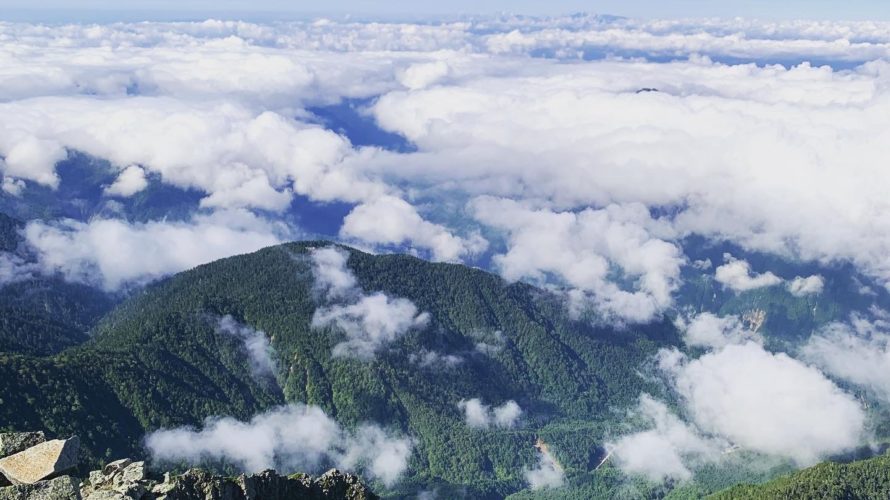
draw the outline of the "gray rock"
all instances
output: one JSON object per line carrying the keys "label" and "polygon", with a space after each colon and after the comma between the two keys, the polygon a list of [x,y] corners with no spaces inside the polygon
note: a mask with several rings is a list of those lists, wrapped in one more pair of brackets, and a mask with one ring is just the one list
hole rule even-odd
{"label": "gray rock", "polygon": [[55,440],[42,443],[10,456],[0,459],[0,473],[8,479],[12,484],[33,484],[39,481],[53,477],[77,467],[79,448],[79,440],[76,436],[66,440]]}
{"label": "gray rock", "polygon": [[103,469],[102,472],[105,476],[112,476],[128,466],[132,463],[132,460],[128,458],[125,458],[108,463]]}
{"label": "gray rock", "polygon": [[83,500],[132,500],[131,498],[119,492],[112,490],[97,490],[83,496]]}
{"label": "gray rock", "polygon": [[8,433],[0,433],[0,458],[15,454],[25,450],[31,447],[46,441],[45,434],[41,431],[36,432]]}
{"label": "gray rock", "polygon": [[62,476],[50,480],[38,482],[34,484],[23,484],[0,488],[0,500],[81,500],[81,498],[75,480],[69,476]]}
{"label": "gray rock", "polygon": [[144,461],[130,463],[122,469],[113,477],[112,484],[116,485],[127,485],[139,482],[145,480],[147,477],[147,472]]}

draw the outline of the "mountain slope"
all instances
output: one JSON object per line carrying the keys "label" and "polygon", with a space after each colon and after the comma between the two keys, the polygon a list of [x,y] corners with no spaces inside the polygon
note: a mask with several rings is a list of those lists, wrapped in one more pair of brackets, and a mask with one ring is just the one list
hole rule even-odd
{"label": "mountain slope", "polygon": [[[405,492],[437,484],[442,492],[454,487],[477,496],[501,496],[524,487],[523,469],[536,464],[535,439],[540,435],[556,443],[552,450],[569,471],[583,472],[595,466],[596,444],[642,391],[657,393],[660,387],[637,374],[638,367],[660,346],[677,343],[675,330],[667,323],[621,331],[570,320],[557,299],[529,285],[505,283],[497,276],[462,266],[430,263],[408,256],[374,256],[350,250],[349,266],[366,292],[381,291],[409,299],[430,315],[430,324],[395,341],[369,361],[332,357],[331,351],[344,335],[335,328],[312,329],[311,318],[318,305],[307,251],[323,243],[304,243],[279,246],[201,266],[152,286],[112,311],[95,330],[93,342],[46,360],[17,355],[0,355],[0,423],[12,428],[45,428],[58,434],[82,434],[90,459],[97,461],[105,454],[135,455],[143,433],[160,427],[199,423],[208,416],[231,415],[242,418],[285,401],[315,404],[348,427],[370,419],[416,437],[417,447],[411,463],[412,477],[401,486]],[[253,379],[238,340],[216,333],[209,318],[229,315],[271,337],[279,367],[278,385]],[[514,429],[475,430],[467,427],[457,402],[474,397],[494,406],[514,399],[525,412],[521,425]],[[462,358],[454,366],[425,365],[416,360],[427,352]],[[483,340],[493,347],[481,353],[477,347]]]}
{"label": "mountain slope", "polygon": [[[69,283],[60,277],[44,276],[34,270],[34,261],[24,244],[20,232],[24,226],[21,221],[0,213],[0,352],[13,352],[36,355],[50,355],[89,340],[88,332],[114,305],[118,299],[102,291],[82,284]],[[7,267],[7,276],[3,275],[4,262]]]}
{"label": "mountain slope", "polygon": [[786,499],[809,500],[885,499],[890,497],[890,456],[885,455],[869,459],[843,464],[827,462],[773,480],[761,485],[740,485],[707,497],[714,500],[782,500]]}

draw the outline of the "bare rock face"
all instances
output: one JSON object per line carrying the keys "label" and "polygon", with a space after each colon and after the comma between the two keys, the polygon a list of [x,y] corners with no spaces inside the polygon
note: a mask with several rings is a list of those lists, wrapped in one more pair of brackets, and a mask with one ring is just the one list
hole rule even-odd
{"label": "bare rock face", "polygon": [[39,481],[57,476],[77,466],[79,447],[79,440],[76,436],[66,440],[54,440],[41,443],[13,455],[0,459],[0,475],[5,476],[8,481],[15,485],[33,484]]}
{"label": "bare rock face", "polygon": [[334,468],[316,479],[303,473],[290,476],[281,476],[272,469],[251,475],[242,475],[236,478],[229,478],[213,475],[197,469],[192,469],[179,476],[166,476],[164,482],[154,486],[152,490],[155,500],[358,500],[374,500],[379,499],[361,481],[357,476],[342,473]]}
{"label": "bare rock face", "polygon": [[6,457],[18,453],[38,444],[42,443],[46,441],[45,434],[41,431],[36,432],[6,433],[0,433],[0,458]]}
{"label": "bare rock face", "polygon": [[0,500],[81,500],[77,485],[74,479],[68,476],[62,476],[53,479],[32,484],[23,484],[0,488]]}

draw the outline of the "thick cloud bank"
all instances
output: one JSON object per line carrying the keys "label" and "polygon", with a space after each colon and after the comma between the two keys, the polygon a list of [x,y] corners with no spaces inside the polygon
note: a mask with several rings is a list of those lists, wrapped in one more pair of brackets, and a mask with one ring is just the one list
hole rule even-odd
{"label": "thick cloud bank", "polygon": [[391,486],[405,473],[413,447],[412,439],[395,435],[375,425],[365,424],[352,431],[343,428],[317,407],[298,404],[285,406],[257,415],[246,423],[229,417],[207,419],[202,429],[186,427],[158,430],[146,436],[146,445],[155,460],[198,464],[205,460],[226,461],[247,472],[256,472],[271,468],[287,473],[305,470],[316,470],[331,465],[348,470],[359,470]]}
{"label": "thick cloud bank", "polygon": [[857,401],[842,391],[817,370],[784,354],[772,354],[754,342],[730,345],[695,359],[689,359],[675,351],[662,351],[661,367],[669,374],[693,421],[705,432],[721,436],[744,448],[768,454],[788,457],[803,465],[811,464],[826,456],[847,451],[860,444],[864,436],[865,413]]}
{"label": "thick cloud bank", "polygon": [[[763,348],[761,336],[745,328],[739,317],[703,313],[691,318],[678,318],[677,323],[687,346],[707,349],[706,353],[694,360],[676,349],[662,349],[656,357],[670,387],[678,396],[684,420],[661,402],[646,394],[642,395],[638,406],[631,414],[632,420],[643,422],[643,430],[618,437],[605,446],[617,465],[628,473],[644,475],[652,480],[690,479],[696,469],[708,463],[718,462],[738,448],[791,460],[804,467],[829,456],[851,450],[866,441],[866,413],[857,400],[843,391],[817,369],[783,353],[772,353]],[[868,321],[859,321],[857,333],[847,325],[833,324],[811,339],[804,349],[804,357],[815,362],[832,375],[872,388],[885,398],[889,387],[881,376],[887,372],[887,339]]]}
{"label": "thick cloud bank", "polygon": [[376,352],[411,330],[424,328],[429,323],[429,314],[418,310],[414,303],[404,298],[393,298],[382,292],[365,294],[358,285],[354,275],[347,267],[348,253],[332,246],[313,250],[311,254],[316,288],[323,291],[329,305],[317,309],[313,315],[312,324],[313,328],[336,327],[348,338],[334,347],[333,352],[334,357],[353,357],[366,360],[373,358]]}
{"label": "thick cloud bank", "polygon": [[[142,195],[154,181],[198,192],[203,210],[251,210],[255,217],[287,223],[299,235],[299,214],[289,213],[296,199],[323,211],[331,202],[345,207],[326,234],[367,247],[405,250],[437,260],[489,263],[507,278],[540,281],[570,289],[575,306],[594,309],[608,319],[643,323],[671,307],[686,260],[682,243],[688,234],[734,242],[745,248],[825,262],[846,261],[885,284],[890,282],[890,211],[884,199],[890,184],[883,161],[887,122],[890,40],[882,23],[757,22],[741,20],[653,21],[576,16],[546,19],[508,17],[416,25],[330,21],[263,24],[221,22],[43,26],[0,23],[0,65],[7,69],[0,77],[0,171],[4,196],[27,198],[39,188],[57,189],[62,179],[56,165],[76,151],[108,161],[116,175],[103,194],[119,201]],[[190,248],[172,255],[143,236],[173,224],[162,218],[114,232],[123,248],[144,249],[137,258],[115,261],[88,241],[123,220],[47,221],[32,231],[44,264],[78,280],[96,272],[106,288],[143,282],[214,257],[237,253],[278,240],[279,232],[254,235],[226,222],[231,238],[217,237],[205,252]],[[750,270],[742,260],[718,266],[717,279],[737,292],[781,283],[769,269]],[[787,282],[795,296],[819,293],[819,282],[811,276]],[[324,110],[345,100],[356,116],[341,124]],[[60,255],[55,241],[76,249],[71,256]]]}

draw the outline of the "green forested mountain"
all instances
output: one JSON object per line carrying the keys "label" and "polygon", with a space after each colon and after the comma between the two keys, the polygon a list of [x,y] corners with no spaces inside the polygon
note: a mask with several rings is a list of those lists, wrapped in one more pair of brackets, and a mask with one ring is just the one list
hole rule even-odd
{"label": "green forested mountain", "polygon": [[[91,342],[46,359],[17,354],[0,354],[0,421],[5,428],[42,429],[61,435],[75,433],[83,437],[90,461],[100,461],[106,457],[140,454],[143,433],[162,427],[200,423],[206,416],[229,415],[245,419],[263,409],[288,401],[315,404],[346,426],[370,420],[414,436],[418,443],[411,462],[412,475],[398,488],[404,493],[431,486],[474,496],[501,496],[525,488],[523,470],[536,464],[535,439],[543,438],[569,475],[585,473],[596,465],[603,451],[598,446],[625,407],[632,405],[641,392],[659,393],[661,387],[637,373],[639,366],[661,346],[678,342],[675,330],[667,323],[620,331],[569,319],[558,299],[526,284],[507,284],[497,276],[462,266],[430,263],[404,255],[374,256],[350,250],[349,266],[366,292],[382,291],[411,300],[431,317],[428,327],[407,334],[369,361],[331,357],[331,348],[341,340],[338,330],[310,328],[311,317],[317,306],[307,249],[319,243],[283,245],[202,266],[152,285],[108,314],[94,330]],[[263,384],[252,377],[237,339],[216,333],[208,317],[229,315],[270,335],[279,362],[278,384]],[[458,401],[477,397],[494,406],[513,399],[524,409],[524,423],[515,429],[477,430],[466,427]],[[423,352],[460,356],[464,361],[451,367],[412,363],[412,355]],[[484,339],[495,347],[482,354],[474,347]]]}
{"label": "green forested mountain", "polygon": [[[117,299],[101,291],[82,284],[69,283],[60,277],[44,276],[37,272],[25,272],[26,276],[14,279],[5,284],[0,275],[0,353],[10,352],[40,355],[49,355],[80,344],[89,339],[88,333],[98,320],[112,308]],[[19,232],[24,225],[21,221],[0,213],[0,258],[10,258],[26,267],[33,263],[23,245]]]}
{"label": "green forested mountain", "polygon": [[[671,321],[617,329],[569,317],[560,298],[525,283],[508,284],[493,274],[459,265],[435,264],[405,255],[372,255],[349,249],[348,265],[366,294],[380,291],[410,300],[431,318],[425,328],[412,330],[366,360],[331,356],[334,346],[344,339],[341,330],[311,327],[312,315],[323,302],[315,285],[308,251],[328,242],[292,243],[214,262],[152,284],[122,303],[100,291],[45,276],[0,287],[0,430],[43,429],[54,435],[78,434],[84,440],[85,468],[112,457],[144,455],[143,436],[159,428],[199,424],[209,416],[231,416],[245,420],[264,410],[289,402],[312,403],[349,428],[369,420],[417,439],[407,478],[384,494],[400,497],[431,489],[444,496],[534,498],[697,498],[736,483],[760,482],[788,469],[787,464],[756,471],[730,462],[697,472],[695,481],[683,484],[655,484],[625,476],[604,459],[603,443],[628,429],[627,411],[644,391],[670,402],[673,396],[644,370],[659,347],[682,344]],[[689,278],[680,301],[721,313],[741,313],[761,306],[776,316],[788,304],[784,320],[816,325],[835,316],[818,316],[820,308],[843,310],[830,292],[824,297],[793,297],[782,287],[736,294],[727,293],[703,275]],[[256,379],[251,372],[241,340],[217,332],[214,319],[226,315],[267,334],[276,352],[277,376],[274,381]],[[495,406],[514,399],[524,412],[516,428],[468,428],[458,402],[473,397]],[[545,443],[566,474],[566,486],[556,490],[528,491],[524,472],[537,464],[539,442]],[[825,465],[822,470],[845,475],[844,485],[861,473],[854,464],[847,466]],[[761,487],[745,486],[721,494],[759,495]],[[449,355],[457,363],[423,362],[424,357],[440,360]],[[16,238],[17,222],[8,218],[11,238]],[[768,340],[789,341],[765,329]],[[790,478],[763,487],[785,488]]]}
{"label": "green forested mountain", "polygon": [[761,485],[739,485],[707,497],[713,500],[783,500],[788,499],[813,500],[878,500],[890,498],[890,454],[869,459],[843,464],[828,462],[778,478]]}

